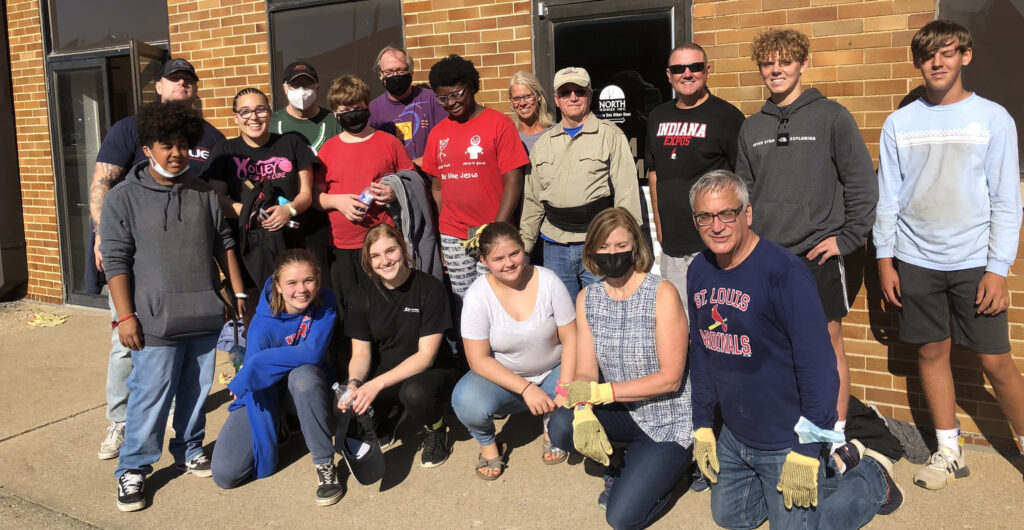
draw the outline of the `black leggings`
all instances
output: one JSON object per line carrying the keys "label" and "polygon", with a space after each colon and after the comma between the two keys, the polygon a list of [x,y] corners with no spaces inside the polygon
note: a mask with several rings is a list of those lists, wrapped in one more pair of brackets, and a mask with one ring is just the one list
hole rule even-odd
{"label": "black leggings", "polygon": [[463,374],[462,370],[455,368],[435,367],[410,377],[401,383],[384,389],[378,395],[373,404],[376,414],[386,414],[396,405],[401,404],[412,419],[426,426],[435,425],[449,408],[454,387]]}

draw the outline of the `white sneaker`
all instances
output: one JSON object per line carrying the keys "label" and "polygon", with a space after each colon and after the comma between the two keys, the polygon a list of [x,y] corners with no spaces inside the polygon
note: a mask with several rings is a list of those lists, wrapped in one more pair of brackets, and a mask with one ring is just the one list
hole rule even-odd
{"label": "white sneaker", "polygon": [[936,490],[941,489],[954,480],[965,478],[970,474],[962,449],[959,456],[952,450],[946,447],[941,446],[931,457],[929,463],[915,474],[914,483],[927,489]]}
{"label": "white sneaker", "polygon": [[102,460],[107,460],[117,458],[124,439],[125,422],[111,422],[107,430],[107,433],[98,451],[98,458]]}

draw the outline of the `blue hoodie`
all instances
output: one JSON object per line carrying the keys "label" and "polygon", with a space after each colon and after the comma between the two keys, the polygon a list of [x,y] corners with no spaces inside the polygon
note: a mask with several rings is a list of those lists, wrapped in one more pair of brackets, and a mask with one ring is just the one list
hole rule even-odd
{"label": "blue hoodie", "polygon": [[[321,288],[320,297],[323,303],[301,314],[273,313],[270,306],[272,290],[272,278],[267,278],[254,316],[250,324],[247,337],[247,349],[243,367],[227,387],[237,398],[229,407],[229,411],[245,406],[252,433],[255,478],[263,478],[274,473],[278,459],[278,397],[276,384],[287,376],[291,370],[305,364],[315,364],[328,370],[326,354],[337,316],[335,295],[328,287]],[[310,318],[308,323],[302,322],[307,314]]]}

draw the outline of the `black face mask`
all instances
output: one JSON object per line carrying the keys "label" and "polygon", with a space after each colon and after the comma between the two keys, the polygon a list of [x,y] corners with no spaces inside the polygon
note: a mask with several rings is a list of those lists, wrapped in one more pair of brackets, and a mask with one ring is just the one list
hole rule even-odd
{"label": "black face mask", "polygon": [[396,75],[384,78],[383,83],[386,90],[393,96],[398,97],[404,95],[411,85],[412,83],[412,73]]}
{"label": "black face mask", "polygon": [[627,274],[634,266],[633,250],[616,253],[598,253],[594,255],[594,262],[605,274],[608,278],[618,278]]}
{"label": "black face mask", "polygon": [[348,133],[355,134],[363,130],[366,126],[370,116],[370,112],[368,108],[361,108],[352,110],[342,113],[336,114],[337,121]]}

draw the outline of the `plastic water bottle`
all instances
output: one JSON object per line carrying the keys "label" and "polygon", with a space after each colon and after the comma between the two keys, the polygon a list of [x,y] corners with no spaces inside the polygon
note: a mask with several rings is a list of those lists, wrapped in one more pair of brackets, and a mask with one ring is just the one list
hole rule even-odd
{"label": "plastic water bottle", "polygon": [[243,365],[246,351],[245,347],[241,346],[236,343],[229,351],[229,357],[231,362],[234,367],[236,375],[240,371]]}
{"label": "plastic water bottle", "polygon": [[371,186],[367,186],[361,193],[358,200],[368,207],[371,206],[376,199],[376,196],[373,192]]}

